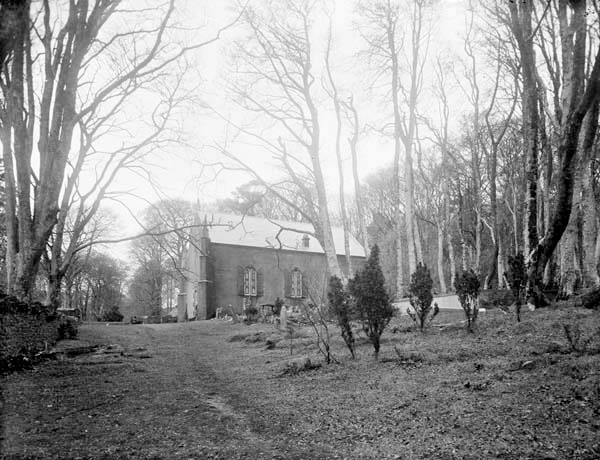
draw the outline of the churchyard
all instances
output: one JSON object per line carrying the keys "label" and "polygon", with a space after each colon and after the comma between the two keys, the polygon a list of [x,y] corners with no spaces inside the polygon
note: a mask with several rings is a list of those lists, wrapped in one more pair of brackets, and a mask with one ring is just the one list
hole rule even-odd
{"label": "churchyard", "polygon": [[[55,359],[42,362],[30,369],[3,375],[1,458],[118,458],[395,459],[592,459],[600,457],[600,357],[598,353],[600,321],[593,310],[553,307],[523,314],[522,322],[517,323],[513,315],[493,308],[480,315],[474,334],[465,330],[462,311],[442,311],[422,334],[407,316],[395,316],[382,336],[380,358],[375,362],[371,345],[356,327],[356,359],[352,360],[335,324],[330,324],[332,364],[325,364],[315,344],[314,328],[301,324],[286,332],[269,323],[245,324],[222,320],[182,323],[126,325],[91,323],[80,326],[78,340],[59,342]],[[571,336],[567,337],[564,325],[570,325]]]}

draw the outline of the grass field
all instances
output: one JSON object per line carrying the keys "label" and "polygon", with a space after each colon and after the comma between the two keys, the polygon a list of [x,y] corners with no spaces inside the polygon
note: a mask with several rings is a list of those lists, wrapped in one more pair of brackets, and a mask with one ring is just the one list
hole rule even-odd
{"label": "grass field", "polygon": [[[338,363],[296,373],[289,372],[291,363],[321,363],[310,328],[298,328],[291,342],[270,324],[243,325],[217,321],[154,325],[121,325],[87,324],[80,327],[80,342],[62,344],[62,348],[87,344],[104,345],[94,352],[47,361],[30,370],[0,377],[2,392],[1,458],[102,458],[343,459],[600,459],[600,353],[600,316],[594,311],[562,308],[526,312],[521,323],[497,310],[482,313],[476,334],[468,334],[461,323],[461,312],[442,313],[434,323],[445,327],[433,327],[423,334],[411,328],[408,317],[394,318],[383,338],[379,362],[373,360],[372,348],[364,336],[358,338],[358,359],[352,361],[334,325],[332,347]],[[582,332],[578,344],[596,334],[585,352],[574,352],[564,332],[564,324],[578,325]],[[266,349],[266,339],[277,343],[273,349]]]}

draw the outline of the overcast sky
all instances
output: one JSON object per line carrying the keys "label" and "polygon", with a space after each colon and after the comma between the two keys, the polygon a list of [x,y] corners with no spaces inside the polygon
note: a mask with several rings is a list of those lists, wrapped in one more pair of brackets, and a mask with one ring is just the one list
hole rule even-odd
{"label": "overcast sky", "polygon": [[[197,71],[203,80],[197,92],[202,104],[191,109],[185,116],[183,122],[187,146],[175,145],[150,157],[148,161],[155,184],[151,185],[128,173],[122,174],[115,185],[115,189],[131,191],[143,199],[127,197],[126,202],[137,214],[146,205],[146,201],[155,201],[161,197],[175,197],[205,203],[227,197],[237,187],[249,179],[237,174],[221,173],[216,181],[211,174],[201,175],[201,164],[219,159],[211,147],[216,142],[222,142],[226,135],[227,124],[212,112],[212,108],[227,117],[238,117],[237,109],[225,87],[225,81],[232,74],[228,65],[232,42],[243,33],[241,26],[234,26],[224,34],[220,41],[203,49],[194,58],[198,67]],[[334,70],[342,86],[355,94],[362,121],[382,125],[390,112],[382,100],[375,100],[369,90],[368,68],[357,69],[356,53],[365,47],[355,27],[360,20],[353,7],[355,2],[347,0],[338,0],[334,17]],[[465,26],[467,0],[441,0],[436,7],[434,28],[429,51],[430,58],[440,55],[449,58],[462,54],[462,37]],[[207,38],[234,18],[233,0],[209,1],[209,0],[181,2],[187,26],[202,27],[200,35]],[[364,136],[360,145],[360,170],[363,178],[380,168],[392,164],[393,147],[391,140],[372,133]],[[323,140],[323,157],[328,185],[332,194],[337,194],[337,173],[334,154],[331,148],[333,140],[330,136]],[[133,221],[124,210],[116,208],[123,225],[119,226],[121,233],[135,232]],[[455,102],[453,114],[455,124],[466,107],[459,91],[454,88]],[[334,130],[332,108],[330,102],[323,108],[324,132]],[[421,106],[431,110],[436,110],[436,101],[424,93]],[[344,157],[348,160],[350,154],[344,143]],[[256,162],[263,161],[258,153],[247,151],[256,156]],[[347,170],[349,175],[350,162],[346,161]],[[425,88],[432,83],[425,81]]]}

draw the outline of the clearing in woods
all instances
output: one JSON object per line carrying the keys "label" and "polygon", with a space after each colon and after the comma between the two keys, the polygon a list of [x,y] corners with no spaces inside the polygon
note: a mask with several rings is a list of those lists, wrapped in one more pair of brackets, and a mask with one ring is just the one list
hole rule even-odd
{"label": "clearing in woods", "polygon": [[[310,328],[297,328],[291,343],[269,324],[243,325],[217,321],[154,325],[121,325],[87,324],[80,327],[80,343],[104,345],[96,351],[37,364],[34,369],[1,376],[2,396],[1,458],[128,458],[373,459],[587,459],[600,458],[600,354],[588,351],[600,346],[600,320],[596,311],[561,308],[526,313],[522,323],[494,309],[482,314],[477,334],[468,334],[459,323],[461,312],[443,312],[435,323],[452,325],[432,328],[424,334],[411,330],[408,317],[394,318],[384,336],[379,363],[373,361],[371,346],[363,336],[359,337],[358,359],[352,362],[334,325],[333,351],[339,363],[296,373],[289,362],[320,362]],[[562,324],[579,324],[582,339],[596,333],[585,354],[571,351]],[[266,346],[267,339],[276,344],[273,349]]]}

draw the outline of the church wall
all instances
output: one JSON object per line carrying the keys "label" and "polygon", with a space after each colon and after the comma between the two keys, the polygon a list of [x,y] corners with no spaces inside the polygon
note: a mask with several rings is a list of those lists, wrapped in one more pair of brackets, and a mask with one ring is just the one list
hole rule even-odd
{"label": "church wall", "polygon": [[[312,292],[322,295],[326,282],[326,261],[323,254],[284,250],[277,250],[265,248],[247,247],[212,243],[210,251],[213,267],[213,297],[216,307],[227,307],[230,303],[236,312],[241,313],[243,305],[243,297],[239,295],[239,267],[253,266],[257,270],[262,272],[263,295],[252,300],[258,306],[265,304],[273,304],[278,296],[288,305],[301,301],[285,298],[285,273],[297,268],[301,270],[306,287]],[[353,258],[354,270],[364,263],[364,258]],[[347,271],[345,257],[339,256],[339,262],[342,270]],[[308,296],[304,301],[309,302]]]}

